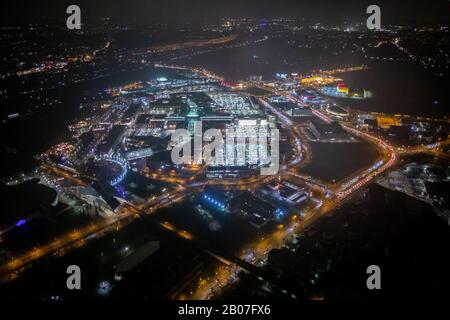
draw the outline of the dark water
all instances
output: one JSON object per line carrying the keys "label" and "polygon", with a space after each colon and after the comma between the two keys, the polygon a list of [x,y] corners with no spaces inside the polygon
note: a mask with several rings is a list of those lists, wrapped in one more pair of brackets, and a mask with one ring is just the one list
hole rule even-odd
{"label": "dark water", "polygon": [[348,53],[331,54],[331,50],[326,50],[320,47],[304,48],[299,47],[300,41],[292,42],[293,38],[283,37],[278,37],[247,46],[223,49],[180,60],[176,63],[204,67],[233,80],[247,79],[251,75],[262,75],[264,80],[273,79],[277,73],[293,73],[306,74],[318,69],[331,69],[348,65],[358,65],[365,64],[369,66],[369,70],[348,73],[336,75],[343,78],[350,88],[371,90],[375,96],[371,99],[361,101],[349,100],[342,100],[341,104],[368,111],[434,116],[450,115],[449,111],[448,78],[435,76],[418,63],[393,61],[381,62],[375,62],[368,60],[356,53],[352,54]]}
{"label": "dark water", "polygon": [[[291,73],[296,72],[300,74],[306,74],[311,72],[316,69],[325,68],[330,68],[337,65],[356,64],[362,63],[361,59],[352,55],[343,53],[337,56],[333,55],[322,47],[302,48],[298,46],[300,42],[292,43],[293,38],[289,37],[276,37],[246,46],[231,48],[227,48],[184,59],[178,61],[180,64],[204,67],[233,80],[247,79],[251,75],[262,75],[264,80],[273,79],[277,73]],[[263,33],[260,38],[264,37]]]}
{"label": "dark water", "polygon": [[311,143],[313,158],[312,160],[302,171],[313,176],[330,182],[334,180],[338,181],[347,177],[351,174],[376,162],[378,154],[377,150],[369,143],[363,141],[359,143]]}
{"label": "dark water", "polygon": [[[88,102],[96,93],[108,87],[133,81],[144,80],[170,74],[168,70],[148,68],[144,70],[123,72],[80,84],[53,90],[49,94],[63,100],[63,104],[57,107],[41,110],[35,115],[5,124],[0,124],[0,133],[2,137],[2,147],[0,151],[3,161],[0,177],[19,169],[32,167],[30,160],[33,155],[64,139],[67,134],[67,125],[77,117],[82,115],[79,106],[85,96]],[[370,70],[348,73],[340,75],[350,87],[372,90],[374,98],[360,101],[350,100],[341,100],[342,105],[356,108],[361,110],[419,115],[440,116],[448,115],[449,98],[446,78],[437,78],[420,66],[407,62],[369,63]],[[350,64],[357,65],[368,62],[359,56],[344,53],[337,55],[325,54],[329,51],[318,48],[301,48],[296,44],[289,43],[292,39],[276,37],[261,42],[242,47],[226,48],[174,61],[174,63],[201,66],[212,70],[231,79],[247,79],[250,74],[263,75],[264,79],[272,79],[276,73],[288,73],[295,72],[305,74],[319,68],[326,69]],[[16,154],[6,151],[7,147],[16,149]],[[17,101],[17,109],[22,104]]]}
{"label": "dark water", "polygon": [[439,78],[429,73],[424,69],[416,65],[409,63],[390,62],[370,65],[369,70],[346,73],[338,76],[343,78],[350,88],[355,87],[372,91],[374,95],[373,98],[360,101],[341,101],[345,105],[353,106],[361,110],[383,112],[394,114],[396,113],[416,115],[433,116],[450,116],[449,107],[448,83],[445,77]]}

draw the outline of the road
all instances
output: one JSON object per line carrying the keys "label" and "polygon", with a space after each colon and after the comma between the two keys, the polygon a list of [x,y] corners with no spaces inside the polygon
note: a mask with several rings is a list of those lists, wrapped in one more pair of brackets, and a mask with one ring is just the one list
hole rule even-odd
{"label": "road", "polygon": [[[301,220],[296,214],[288,225],[280,225],[278,229],[271,234],[263,237],[243,249],[240,259],[246,260],[250,251],[252,255],[252,262],[256,265],[265,263],[269,251],[276,248],[280,248],[288,239],[291,235],[303,232],[313,225],[317,220],[330,213],[337,207],[343,204],[350,196],[369,184],[375,178],[396,164],[398,158],[395,149],[387,142],[378,137],[359,130],[343,123],[343,128],[351,133],[369,141],[377,145],[386,159],[385,163],[374,171],[359,173],[353,183],[348,185],[343,190],[341,186],[335,187],[340,191],[330,198],[323,198],[321,203],[317,206],[304,214]],[[201,278],[197,289],[191,294],[185,293],[176,298],[181,299],[203,300],[211,298],[220,294],[223,288],[237,280],[238,275],[243,269],[236,265],[232,264],[227,266],[219,266],[214,274],[205,281],[205,278]],[[282,114],[282,112],[261,99],[260,101],[264,106],[272,111],[284,125],[294,128],[292,121]],[[318,117],[327,122],[332,121],[327,116],[315,110],[314,114]],[[291,132],[295,138],[301,139],[298,132],[292,128]],[[318,183],[317,188],[323,189],[324,183]],[[283,94],[291,98],[290,94],[277,92],[277,94]],[[300,140],[298,146],[301,154],[302,153]],[[294,173],[288,171],[291,175],[296,173]],[[301,174],[296,176],[302,178]]]}
{"label": "road", "polygon": [[58,236],[51,241],[45,244],[36,246],[11,258],[7,264],[0,266],[0,281],[8,281],[17,277],[22,269],[32,263],[39,259],[53,254],[57,255],[62,252],[66,252],[74,247],[78,248],[85,245],[89,239],[99,238],[109,232],[117,231],[140,216],[144,213],[150,214],[163,207],[171,205],[179,201],[189,193],[183,193],[184,189],[182,190],[178,189],[155,198],[150,199],[144,204],[140,206],[134,206],[124,203],[117,213],[115,217],[98,219],[85,226]]}
{"label": "road", "polygon": [[[404,150],[397,150],[386,141],[379,137],[359,130],[346,123],[341,123],[342,127],[349,132],[376,145],[382,154],[383,162],[380,166],[374,169],[370,168],[359,172],[345,181],[333,186],[313,178],[299,174],[297,169],[312,159],[312,154],[303,133],[293,124],[291,120],[280,111],[262,98],[258,98],[261,105],[272,112],[289,131],[294,142],[295,157],[281,167],[278,176],[289,176],[302,179],[324,195],[315,207],[304,213],[303,217],[296,215],[285,225],[279,225],[277,229],[243,248],[238,258],[258,266],[266,262],[269,251],[282,246],[292,234],[303,232],[313,225],[317,220],[333,211],[337,207],[341,205],[362,188],[366,186],[397,163],[398,155],[419,152],[433,152],[437,154],[448,141],[444,141],[432,148],[428,147]],[[142,206],[135,206],[125,203],[114,219],[107,219],[97,220],[82,228],[64,234],[41,246],[37,246],[16,256],[6,264],[0,267],[0,276],[4,281],[17,277],[21,269],[41,258],[53,254],[57,254],[85,244],[88,238],[99,237],[120,227],[145,214],[151,214],[161,207],[169,206],[185,197],[194,191],[198,191],[208,184],[213,184],[238,188],[257,187],[270,181],[273,177],[259,176],[237,181],[218,180],[214,181],[195,181],[203,170],[199,170],[196,174],[188,179],[181,179],[177,177],[164,177],[158,173],[150,173],[151,177],[179,184],[177,189],[157,197],[149,198]],[[200,279],[198,288],[191,294],[179,295],[178,299],[207,299],[220,293],[225,286],[236,281],[242,268],[231,261],[232,263],[219,266],[213,276],[208,278],[204,277]],[[164,229],[174,233],[186,240],[195,240],[195,236],[186,230],[180,230],[166,221],[161,221],[160,226]],[[76,177],[60,168],[51,166],[46,168],[58,175],[62,176],[78,185],[86,185],[86,181],[81,177]],[[300,101],[287,92],[273,91],[274,94],[283,95],[294,102],[303,105]],[[203,69],[194,69],[204,75],[219,80],[223,78]],[[315,109],[313,114],[327,122],[332,121],[329,117]]]}

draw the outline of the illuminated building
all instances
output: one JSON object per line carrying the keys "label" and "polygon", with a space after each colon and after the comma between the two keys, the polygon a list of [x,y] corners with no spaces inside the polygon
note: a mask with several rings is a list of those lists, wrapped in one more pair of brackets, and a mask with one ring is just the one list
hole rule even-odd
{"label": "illuminated building", "polygon": [[337,90],[340,94],[341,93],[348,95],[349,91],[349,89],[345,83],[341,82],[340,81],[337,85]]}
{"label": "illuminated building", "polygon": [[373,96],[372,92],[368,90],[364,90],[363,93],[363,97],[366,98],[372,98]]}
{"label": "illuminated building", "polygon": [[330,106],[326,109],[329,114],[339,117],[345,117],[349,115],[347,111],[341,107],[337,106]]}
{"label": "illuminated building", "polygon": [[227,211],[229,207],[228,198],[221,192],[213,188],[208,187],[207,186],[202,194],[201,199],[203,203],[218,210],[223,212]]}
{"label": "illuminated building", "polygon": [[304,188],[300,187],[294,183],[289,181],[284,180],[280,183],[279,181],[274,181],[268,184],[268,190],[271,190],[270,195],[276,199],[281,200],[285,202],[290,206],[301,203],[307,199],[308,195]]}
{"label": "illuminated building", "polygon": [[246,216],[250,219],[249,223],[258,228],[260,228],[265,225],[268,221],[273,220],[280,216],[284,213],[280,208],[277,208],[270,203],[256,197],[255,197],[251,192],[247,191],[230,201],[230,209],[234,212],[240,213]]}
{"label": "illuminated building", "polygon": [[216,103],[212,107],[214,111],[218,111],[227,113],[232,115],[239,116],[253,115],[260,114],[260,112],[251,99],[238,94],[228,93],[226,94],[209,94],[209,97]]}
{"label": "illuminated building", "polygon": [[[303,88],[303,90],[299,90],[294,92],[294,95],[298,96],[305,104],[323,104],[327,102],[327,100],[317,94],[316,91],[309,89],[304,90]],[[328,87],[323,87],[326,88]]]}
{"label": "illuminated building", "polygon": [[313,115],[312,110],[309,108],[293,108],[291,111],[292,118],[293,117],[312,117]]}
{"label": "illuminated building", "polygon": [[329,85],[337,81],[340,81],[341,79],[325,75],[314,75],[309,77],[303,78],[300,80],[300,84],[304,86],[310,86],[319,85],[317,86],[324,85]]}
{"label": "illuminated building", "polygon": [[377,123],[376,119],[373,115],[369,114],[359,114],[357,118],[357,127],[362,129],[369,130],[369,129],[372,130],[376,128],[377,127]]}
{"label": "illuminated building", "polygon": [[127,151],[125,155],[128,161],[133,160],[149,157],[153,155],[153,152],[151,148],[149,146],[148,148],[144,148]]}
{"label": "illuminated building", "polygon": [[240,119],[234,124],[230,124],[226,126],[223,144],[223,148],[216,149],[216,154],[209,166],[214,167],[220,166],[233,167],[240,167],[247,168],[253,165],[266,165],[270,164],[270,151],[268,150],[270,145],[270,130],[269,123],[264,119]]}
{"label": "illuminated building", "polygon": [[380,128],[387,129],[392,126],[401,126],[401,119],[397,117],[393,116],[384,116],[380,115],[376,117],[377,121],[377,123]]}
{"label": "illuminated building", "polygon": [[262,80],[262,76],[260,75],[253,75],[249,76],[249,81],[252,82],[261,82]]}

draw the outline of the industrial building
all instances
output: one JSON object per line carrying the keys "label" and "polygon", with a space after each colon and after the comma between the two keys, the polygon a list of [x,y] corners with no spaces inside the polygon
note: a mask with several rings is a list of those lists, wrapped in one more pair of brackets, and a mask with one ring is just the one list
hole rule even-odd
{"label": "industrial building", "polygon": [[338,122],[324,123],[326,122],[309,121],[309,129],[317,140],[324,141],[346,140],[349,137],[347,133],[341,126]]}

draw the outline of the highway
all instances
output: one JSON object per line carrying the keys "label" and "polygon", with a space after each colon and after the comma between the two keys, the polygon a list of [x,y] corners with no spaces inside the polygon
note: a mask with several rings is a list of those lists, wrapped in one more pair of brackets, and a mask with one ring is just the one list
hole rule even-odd
{"label": "highway", "polygon": [[[252,261],[255,266],[265,263],[269,251],[275,248],[280,248],[288,239],[291,235],[303,232],[313,225],[317,220],[330,213],[337,207],[341,205],[355,193],[368,184],[375,178],[396,164],[398,157],[394,147],[387,142],[378,137],[359,130],[348,125],[342,124],[343,128],[351,133],[377,145],[384,156],[388,160],[380,167],[374,171],[359,173],[353,183],[330,198],[323,197],[322,202],[312,210],[305,212],[303,217],[300,219],[295,215],[289,225],[281,225],[272,234],[262,237],[255,242],[245,247],[239,257],[240,259],[244,260],[248,257],[248,252],[252,252]],[[230,265],[222,265],[217,268],[215,275],[211,277],[206,281],[204,276],[199,282],[198,289],[188,295],[185,293],[176,298],[181,299],[203,300],[217,297],[222,291],[225,286],[237,281],[239,272],[243,271],[242,267],[235,263]],[[291,127],[291,132],[296,139],[301,139],[292,122],[278,110],[265,101],[260,98],[260,102],[274,113],[284,125]],[[313,114],[325,121],[330,122],[330,118],[316,110]],[[331,188],[323,183],[317,183],[315,187],[321,190]],[[287,170],[288,174],[295,175],[299,178],[306,178],[302,176]],[[300,140],[298,144],[298,152],[302,153],[301,144]],[[343,189],[338,184],[335,189]],[[288,97],[292,99],[291,95],[285,93]],[[295,102],[300,102],[296,98]],[[318,181],[308,181],[314,183]],[[284,289],[289,292],[285,287]]]}
{"label": "highway", "polygon": [[71,249],[80,247],[86,244],[89,240],[100,237],[110,232],[117,231],[137,218],[139,218],[143,213],[150,214],[163,207],[172,205],[177,202],[190,193],[180,193],[181,190],[177,190],[164,194],[159,197],[149,199],[143,206],[135,206],[125,203],[123,203],[114,217],[97,219],[85,226],[58,236],[48,243],[41,245],[37,245],[25,252],[18,254],[10,259],[9,263],[0,266],[0,281],[8,281],[17,277],[22,269],[37,260],[52,254],[56,256],[63,252],[65,253]]}
{"label": "highway", "polygon": [[425,145],[412,146],[405,148],[397,148],[397,152],[405,155],[422,153],[429,154],[436,157],[448,160],[449,158],[450,160],[450,154],[447,150],[447,152],[442,149],[450,144],[450,139],[446,139],[433,144]]}
{"label": "highway", "polygon": [[[369,184],[377,177],[396,165],[399,155],[425,152],[442,156],[442,148],[449,143],[450,139],[441,142],[434,146],[422,146],[405,149],[396,149],[388,142],[379,137],[357,129],[347,123],[341,122],[342,127],[350,133],[368,141],[377,146],[381,153],[383,162],[376,168],[371,167],[353,174],[350,178],[335,185],[331,185],[319,180],[299,173],[297,169],[312,160],[311,150],[304,135],[289,118],[263,98],[257,98],[262,106],[273,113],[290,133],[294,145],[295,157],[281,166],[277,176],[257,176],[236,181],[220,180],[206,181],[197,179],[202,178],[203,166],[190,177],[185,179],[156,172],[147,172],[149,177],[176,184],[179,188],[148,200],[140,207],[124,202],[114,218],[96,220],[83,227],[58,236],[48,243],[34,247],[13,257],[7,264],[0,266],[0,277],[2,281],[11,280],[18,276],[23,268],[43,257],[52,254],[56,255],[84,245],[91,238],[97,238],[109,232],[113,232],[145,214],[151,214],[160,208],[172,205],[194,192],[198,192],[207,185],[219,185],[227,187],[241,189],[256,188],[279,176],[300,179],[322,194],[321,201],[301,217],[295,214],[286,225],[280,225],[270,234],[265,235],[244,247],[236,257],[217,252],[200,244],[199,246],[222,263],[208,280],[204,275],[199,281],[199,286],[192,294],[184,293],[176,298],[181,299],[207,299],[219,295],[224,287],[238,280],[238,274],[243,268],[255,274],[259,273],[257,268],[266,262],[269,251],[284,245],[291,235],[303,232],[309,228],[318,220],[331,212],[350,198],[354,194]],[[89,180],[49,164],[42,164],[46,169],[57,175],[61,176],[77,185],[87,186]],[[177,235],[187,241],[197,241],[196,237],[187,230],[179,230],[167,221],[160,221],[160,227]],[[208,77],[219,80],[223,78],[203,69],[192,69]],[[303,103],[287,92],[274,91],[275,94],[282,95],[294,102],[303,105]],[[329,117],[317,110],[313,110],[314,115],[327,122],[332,121]]]}

